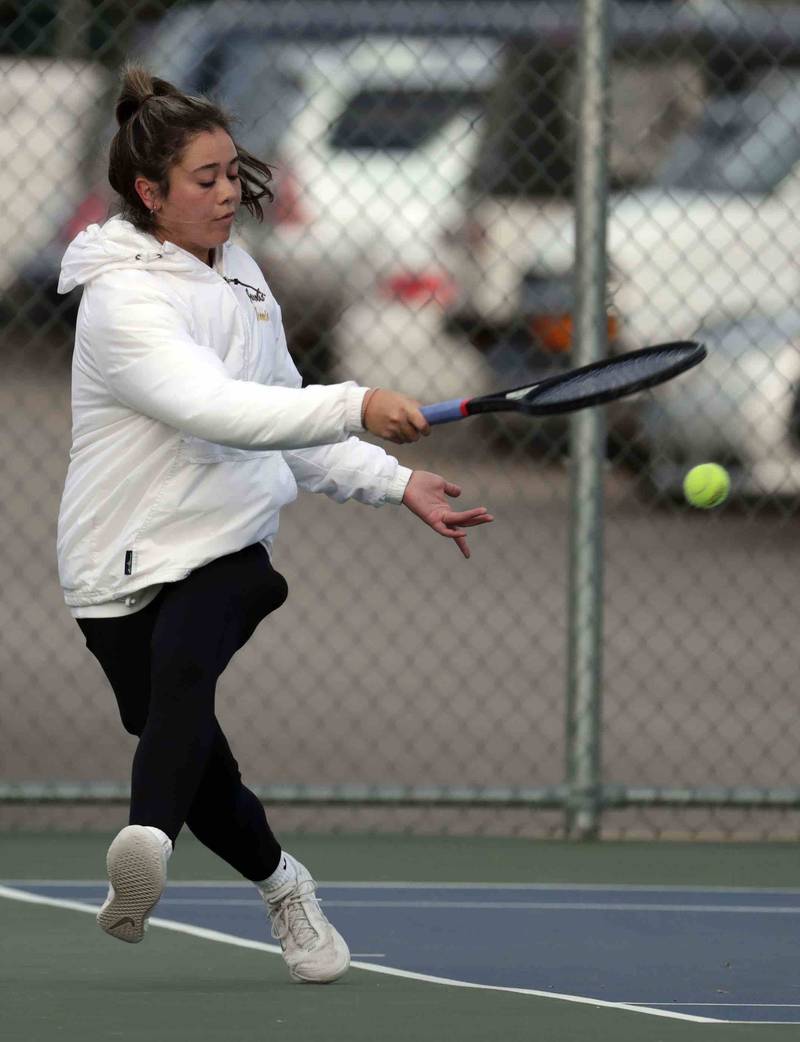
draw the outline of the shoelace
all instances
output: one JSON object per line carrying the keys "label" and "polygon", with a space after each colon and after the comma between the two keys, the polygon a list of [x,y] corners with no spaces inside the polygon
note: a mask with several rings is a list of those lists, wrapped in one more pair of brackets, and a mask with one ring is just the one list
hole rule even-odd
{"label": "shoelace", "polygon": [[282,942],[290,933],[299,947],[306,949],[319,937],[318,932],[312,924],[306,902],[314,909],[316,902],[314,896],[315,884],[311,880],[300,883],[275,909],[271,908],[272,930],[273,937]]}

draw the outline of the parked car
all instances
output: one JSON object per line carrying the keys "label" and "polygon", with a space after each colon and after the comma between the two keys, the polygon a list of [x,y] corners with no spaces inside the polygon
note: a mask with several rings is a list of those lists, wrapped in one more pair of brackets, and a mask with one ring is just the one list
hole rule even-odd
{"label": "parked car", "polygon": [[[365,59],[352,70],[362,85],[360,94],[352,94],[351,111],[343,115],[347,130],[333,136],[350,154],[338,160],[343,180],[339,185],[319,172],[308,182],[320,186],[320,205],[331,214],[331,230],[361,238],[370,247],[355,249],[352,293],[334,329],[335,349],[334,378],[352,378],[365,384],[397,387],[425,401],[487,390],[491,374],[479,352],[448,337],[441,329],[441,310],[449,304],[453,287],[439,255],[442,236],[459,212],[466,181],[475,159],[485,98],[496,76],[498,47],[488,41],[441,39],[431,42],[388,41],[379,49],[370,46]],[[314,159],[335,174],[338,166],[317,150]],[[343,204],[332,197],[344,184],[354,185]]]}
{"label": "parked car", "polygon": [[[299,110],[284,139],[282,163],[302,190],[299,201],[304,221],[281,224],[270,238],[259,242],[256,228],[245,231],[252,252],[272,276],[280,297],[297,296],[295,286],[309,287],[331,304],[327,310],[331,374],[374,384],[390,382],[398,368],[411,392],[419,382],[412,374],[420,367],[445,373],[451,366],[444,347],[425,359],[432,344],[425,342],[418,352],[410,344],[411,329],[396,328],[395,314],[405,326],[405,308],[445,290],[435,285],[439,273],[434,250],[442,231],[457,213],[458,192],[470,170],[482,97],[495,77],[495,43],[460,38],[367,37],[350,46],[344,58],[340,50],[319,51],[307,79],[310,102]],[[366,327],[360,324],[366,311],[359,306],[376,293],[385,305]]]}
{"label": "parked car", "polygon": [[645,398],[640,410],[640,446],[648,462],[641,475],[644,489],[668,497],[681,497],[684,473],[694,464],[711,460],[726,465],[731,476],[731,496],[778,497],[800,495],[800,310],[793,308],[772,316],[762,315],[699,329],[697,335],[707,346],[708,356],[701,366]]}
{"label": "parked car", "polygon": [[800,377],[800,326],[797,305],[800,277],[795,261],[800,240],[800,69],[775,67],[755,70],[735,91],[713,96],[696,126],[678,138],[654,192],[672,191],[672,206],[664,199],[657,207],[663,242],[658,246],[654,224],[621,203],[616,231],[617,256],[624,255],[620,228],[639,227],[639,241],[658,255],[659,267],[648,263],[627,284],[622,299],[642,337],[689,333],[707,342],[710,356],[693,377],[644,401],[634,430],[635,454],[642,457],[644,486],[666,495],[679,496],[686,465],[709,457],[730,466],[733,496],[785,496],[800,492],[800,457],[797,396]]}
{"label": "parked car", "polygon": [[[487,353],[498,347],[504,358],[512,345],[521,362],[534,370],[563,364],[570,348],[574,262],[574,211],[577,89],[574,51],[567,49],[546,54],[515,43],[506,52],[504,66],[488,105],[481,145],[459,220],[450,227],[443,243],[443,257],[456,291],[444,321],[448,332],[462,335]],[[608,179],[615,199],[629,198],[625,191],[652,183],[670,145],[701,108],[704,89],[700,64],[688,56],[623,55],[611,61],[612,120]],[[621,327],[616,295],[621,275],[612,249],[608,317],[610,339],[626,339],[626,329]]]}

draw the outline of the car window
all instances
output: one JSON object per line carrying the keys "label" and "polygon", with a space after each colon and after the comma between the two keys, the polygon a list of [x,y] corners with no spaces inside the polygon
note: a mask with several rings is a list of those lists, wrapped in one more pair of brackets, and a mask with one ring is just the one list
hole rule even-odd
{"label": "car window", "polygon": [[351,97],[329,131],[329,145],[337,151],[376,151],[407,152],[420,148],[438,133],[456,113],[470,107],[479,107],[481,103],[480,91],[451,89],[419,89],[377,88],[360,90]]}
{"label": "car window", "polygon": [[739,89],[718,94],[711,97],[696,125],[679,137],[658,176],[658,182],[664,186],[710,192],[767,193],[773,190],[787,175],[800,158],[800,69],[781,67],[751,72]]}
{"label": "car window", "polygon": [[206,53],[194,72],[190,89],[208,95],[237,116],[236,137],[245,148],[256,153],[275,153],[288,128],[306,100],[303,78],[293,53],[285,47],[280,48],[263,37],[233,33],[225,37]]}

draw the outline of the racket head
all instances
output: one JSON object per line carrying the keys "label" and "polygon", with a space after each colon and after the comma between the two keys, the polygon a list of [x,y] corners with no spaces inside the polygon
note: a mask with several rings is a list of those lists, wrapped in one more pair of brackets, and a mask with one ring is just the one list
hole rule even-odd
{"label": "racket head", "polygon": [[603,360],[545,379],[534,384],[472,399],[465,405],[469,413],[514,411],[535,415],[544,415],[570,412],[622,398],[667,381],[699,364],[706,356],[706,346],[696,341],[676,341],[641,349]]}

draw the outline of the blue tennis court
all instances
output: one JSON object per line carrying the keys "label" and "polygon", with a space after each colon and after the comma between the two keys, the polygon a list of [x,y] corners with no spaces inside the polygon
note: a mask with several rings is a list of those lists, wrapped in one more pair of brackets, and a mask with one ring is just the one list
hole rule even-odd
{"label": "blue tennis court", "polygon": [[[800,890],[770,890],[597,886],[321,883],[319,892],[328,914],[348,939],[355,963],[378,972],[425,976],[443,981],[640,1009],[644,1013],[713,1022],[800,1023],[800,981],[796,969],[800,923]],[[270,942],[263,907],[251,886],[232,883],[172,883],[161,900],[154,923],[190,932],[215,931],[218,939],[265,947]],[[97,907],[105,894],[104,883],[23,881],[6,885],[54,903],[66,901]]]}

